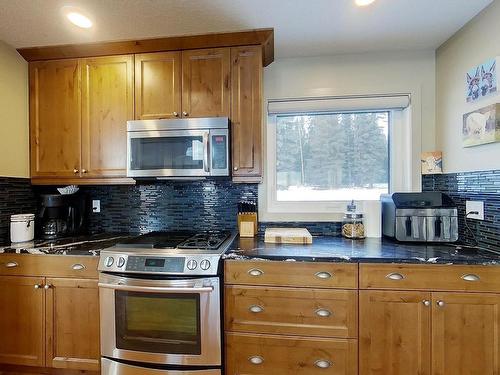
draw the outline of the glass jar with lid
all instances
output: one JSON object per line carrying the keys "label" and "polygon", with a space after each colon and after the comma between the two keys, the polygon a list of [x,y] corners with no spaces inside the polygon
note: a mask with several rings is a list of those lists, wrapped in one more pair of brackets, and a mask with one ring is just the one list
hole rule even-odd
{"label": "glass jar with lid", "polygon": [[347,210],[344,215],[342,223],[342,234],[345,238],[354,239],[361,239],[365,238],[365,232],[364,217],[363,213],[356,211],[356,206],[353,200],[347,207]]}

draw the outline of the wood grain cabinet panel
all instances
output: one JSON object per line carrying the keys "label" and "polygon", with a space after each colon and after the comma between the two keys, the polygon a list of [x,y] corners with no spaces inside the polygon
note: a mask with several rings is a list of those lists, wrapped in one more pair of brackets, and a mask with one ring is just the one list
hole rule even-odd
{"label": "wood grain cabinet panel", "polygon": [[489,294],[461,293],[432,293],[433,302],[432,319],[432,375],[500,375],[500,295]]}
{"label": "wood grain cabinet panel", "polygon": [[353,263],[344,263],[346,264],[323,262],[281,262],[259,261],[225,261],[225,284],[287,286],[325,288],[335,288],[356,289],[358,277],[358,265]]}
{"label": "wood grain cabinet panel", "polygon": [[[43,278],[12,276],[0,276],[0,363],[35,366],[43,366],[45,361],[44,354],[44,325],[45,295],[43,287]],[[39,286],[35,290],[35,285]]]}
{"label": "wood grain cabinet panel", "polygon": [[226,286],[225,291],[226,310],[225,323],[226,329],[230,331],[308,336],[353,338],[357,337],[357,292],[352,290],[336,290],[301,288],[234,286]]}
{"label": "wood grain cabinet panel", "polygon": [[18,254],[0,254],[0,275],[7,275],[51,277],[91,278],[98,278],[98,273],[97,269],[99,257],[83,256],[68,256],[46,255]]}
{"label": "wood grain cabinet panel", "polygon": [[141,54],[135,55],[135,107],[136,119],[140,120],[151,119],[164,119],[180,117],[182,112],[181,103],[181,52],[158,52],[160,53]]}
{"label": "wood grain cabinet panel", "polygon": [[46,367],[98,371],[100,367],[99,322],[99,300],[97,280],[53,278],[46,278],[47,287],[46,332]]}
{"label": "wood grain cabinet panel", "polygon": [[31,177],[75,177],[80,169],[81,153],[81,108],[80,85],[80,68],[79,61],[75,59],[62,60],[30,63],[29,68],[30,94],[30,133],[31,155]]}
{"label": "wood grain cabinet panel", "polygon": [[226,355],[226,375],[306,375],[325,374],[336,375],[357,375],[357,341],[344,339],[308,338],[288,336],[278,336],[232,333],[226,333],[227,348]]}
{"label": "wood grain cabinet panel", "polygon": [[359,291],[360,316],[359,341],[359,361],[360,375],[429,375],[431,367],[431,342],[430,338],[431,320],[431,294],[426,292],[380,291]]}
{"label": "wood grain cabinet panel", "polygon": [[247,181],[252,178],[259,183],[262,175],[262,60],[262,49],[257,46],[231,48],[231,110],[233,178],[242,178]]}
{"label": "wood grain cabinet panel", "polygon": [[190,50],[182,52],[182,117],[230,117],[230,48],[216,48],[210,49]]}
{"label": "wood grain cabinet panel", "polygon": [[90,178],[103,177],[126,177],[126,158],[127,120],[134,120],[134,68],[132,54],[123,56],[103,57],[82,60],[82,165],[81,176]]}

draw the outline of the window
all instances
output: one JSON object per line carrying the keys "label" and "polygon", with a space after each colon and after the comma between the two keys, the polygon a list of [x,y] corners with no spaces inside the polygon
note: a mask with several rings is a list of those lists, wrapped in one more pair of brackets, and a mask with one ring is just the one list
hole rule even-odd
{"label": "window", "polygon": [[390,111],[375,111],[290,115],[279,115],[276,119],[276,201],[319,201],[378,200],[381,194],[389,193],[389,133]]}

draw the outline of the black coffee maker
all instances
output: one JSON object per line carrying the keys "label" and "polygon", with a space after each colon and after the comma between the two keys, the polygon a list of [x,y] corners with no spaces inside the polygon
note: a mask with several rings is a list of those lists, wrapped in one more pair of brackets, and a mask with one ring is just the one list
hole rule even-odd
{"label": "black coffee maker", "polygon": [[40,196],[40,206],[38,214],[39,228],[39,235],[45,239],[53,239],[81,234],[86,231],[87,217],[87,200],[85,195],[80,193],[66,195],[58,194],[44,194]]}

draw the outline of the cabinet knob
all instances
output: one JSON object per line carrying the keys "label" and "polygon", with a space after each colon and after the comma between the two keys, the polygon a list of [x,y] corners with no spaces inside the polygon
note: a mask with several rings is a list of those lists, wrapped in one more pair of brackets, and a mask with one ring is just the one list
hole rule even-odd
{"label": "cabinet knob", "polygon": [[431,304],[429,300],[423,300],[422,303],[425,304],[423,305],[427,307],[431,305],[429,304]]}
{"label": "cabinet knob", "polygon": [[332,277],[333,276],[330,272],[323,271],[315,273],[315,276],[320,279],[328,279]]}
{"label": "cabinet knob", "polygon": [[45,290],[49,290],[48,289],[52,288],[52,284],[46,284],[44,287]]}
{"label": "cabinet knob", "polygon": [[263,357],[259,356],[252,356],[248,358],[248,360],[249,362],[255,365],[259,365],[263,363],[264,361]]}
{"label": "cabinet knob", "polygon": [[9,262],[8,261],[5,265],[6,268],[13,268],[18,267],[18,263],[13,261]]}
{"label": "cabinet knob", "polygon": [[82,173],[87,173],[88,171],[86,169],[82,169]]}
{"label": "cabinet knob", "polygon": [[234,171],[238,171],[238,167],[234,167],[233,169]]}
{"label": "cabinet knob", "polygon": [[189,116],[188,112],[184,111],[183,110],[182,115],[185,117]]}
{"label": "cabinet knob", "polygon": [[75,174],[79,173],[79,170],[75,168],[73,170],[74,175]]}
{"label": "cabinet knob", "polygon": [[332,312],[330,310],[321,308],[322,309],[317,309],[315,312],[317,316],[322,317],[328,317],[332,315]]}
{"label": "cabinet knob", "polygon": [[322,369],[326,369],[332,366],[332,363],[330,361],[326,360],[318,360],[314,362],[314,365],[318,368]]}
{"label": "cabinet knob", "polygon": [[41,285],[39,284],[35,284],[34,287],[34,289],[40,289],[41,287]]}
{"label": "cabinet knob", "polygon": [[175,117],[179,117],[179,116],[178,112],[174,112],[176,111],[172,112],[172,115]]}
{"label": "cabinet knob", "polygon": [[264,308],[261,306],[257,305],[253,305],[249,307],[249,311],[253,313],[260,313],[264,311]]}
{"label": "cabinet knob", "polygon": [[464,281],[471,281],[469,282],[479,281],[480,279],[481,278],[477,275],[473,274],[466,274],[461,277]]}
{"label": "cabinet knob", "polygon": [[395,280],[401,280],[405,278],[402,274],[398,273],[391,273],[386,276],[388,279]]}
{"label": "cabinet knob", "polygon": [[438,307],[443,307],[445,306],[445,302],[441,300],[438,300],[436,303]]}
{"label": "cabinet knob", "polygon": [[251,276],[258,277],[264,274],[264,272],[262,270],[253,268],[248,271],[248,274]]}

